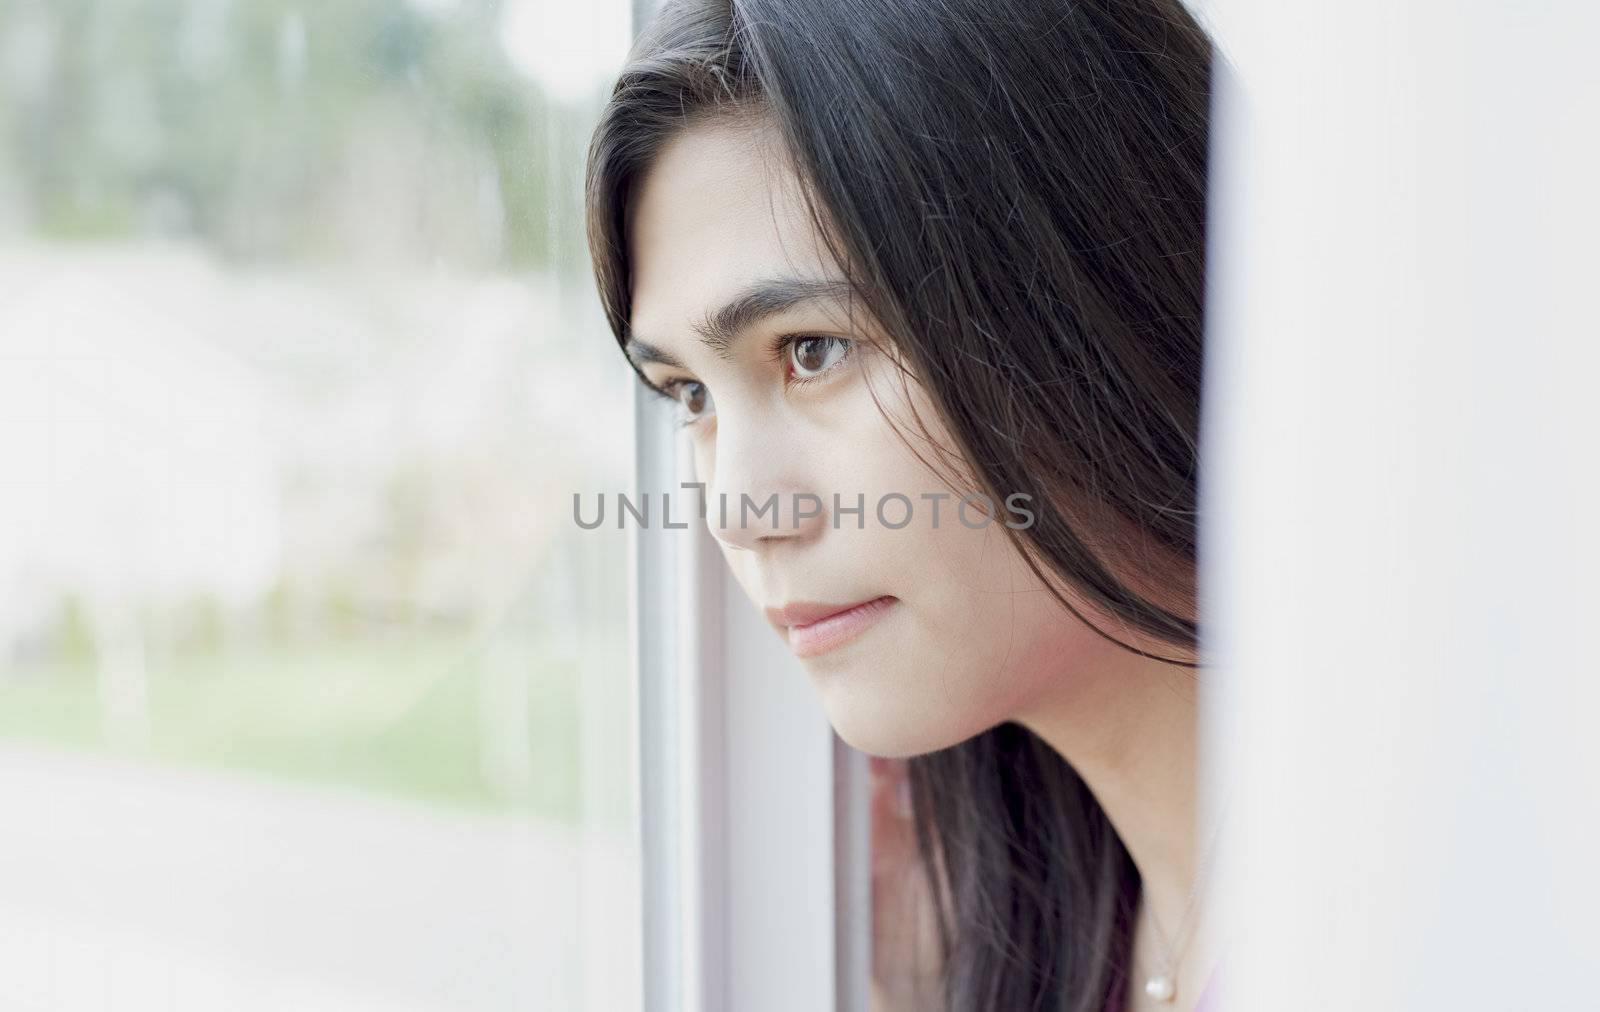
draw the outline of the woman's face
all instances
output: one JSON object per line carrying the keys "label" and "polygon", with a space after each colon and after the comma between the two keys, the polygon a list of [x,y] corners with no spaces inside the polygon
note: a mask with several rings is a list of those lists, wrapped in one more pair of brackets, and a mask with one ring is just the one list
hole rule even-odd
{"label": "woman's face", "polygon": [[[630,353],[652,384],[672,394],[692,437],[698,480],[705,483],[707,522],[744,593],[801,658],[840,737],[865,752],[889,757],[917,754],[952,745],[1073,689],[1074,671],[1094,670],[1105,651],[1117,650],[1062,607],[1025,564],[1001,526],[1028,520],[1000,503],[987,520],[980,504],[959,513],[959,495],[976,487],[958,474],[948,483],[917,455],[948,469],[952,443],[918,384],[902,381],[887,337],[857,303],[852,327],[840,273],[813,232],[795,178],[759,129],[718,120],[683,130],[662,150],[640,189],[629,234],[634,289]],[[850,616],[791,631],[785,622],[816,616],[767,614],[799,601],[840,607],[877,601]],[[756,286],[769,286],[739,314],[721,310]],[[776,493],[778,512],[756,510]]]}

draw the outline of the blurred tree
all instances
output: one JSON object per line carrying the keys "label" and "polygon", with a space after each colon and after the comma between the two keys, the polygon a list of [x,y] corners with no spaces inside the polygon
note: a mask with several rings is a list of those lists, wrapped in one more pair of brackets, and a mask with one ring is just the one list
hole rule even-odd
{"label": "blurred tree", "polygon": [[399,253],[473,268],[572,269],[586,264],[580,232],[560,216],[572,213],[582,152],[574,148],[590,104],[569,108],[547,101],[535,82],[517,71],[504,52],[499,3],[473,0],[422,10],[406,0],[177,0],[0,0],[0,181],[0,199],[16,203],[1,220],[20,218],[35,235],[59,239],[178,235],[196,238],[234,261],[363,260],[376,220],[393,220],[403,232]]}

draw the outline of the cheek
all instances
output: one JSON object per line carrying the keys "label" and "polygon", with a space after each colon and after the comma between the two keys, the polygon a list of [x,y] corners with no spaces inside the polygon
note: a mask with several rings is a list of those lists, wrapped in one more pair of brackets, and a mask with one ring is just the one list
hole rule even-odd
{"label": "cheek", "polygon": [[[919,495],[948,489],[941,477],[887,433],[884,440],[857,441],[857,463],[869,493],[902,492],[913,500],[915,522],[901,530],[886,529],[869,519],[867,532],[850,531],[850,561],[882,578],[875,586],[902,599],[895,614],[876,638],[833,662],[812,664],[814,679],[834,727],[848,743],[873,755],[915,755],[955,745],[1006,720],[1017,718],[1047,700],[1057,704],[1086,699],[1115,648],[1060,601],[1028,565],[1002,525],[1013,516],[1002,507],[986,526],[972,528],[961,523],[957,496],[939,502],[939,527],[933,527],[933,504]],[[1108,627],[1073,591],[1061,591],[1087,620]],[[930,403],[913,393],[916,416],[932,424],[936,416]],[[911,438],[924,457],[947,464],[919,434]],[[911,418],[904,401],[890,399],[897,418]],[[942,428],[928,433],[935,445],[951,445]],[[973,506],[965,513],[969,522],[979,524],[983,515]],[[959,489],[964,476],[950,474]]]}
{"label": "cheek", "polygon": [[[922,494],[948,491],[945,481],[897,439],[877,407],[866,401],[870,417],[857,418],[856,434],[838,460],[852,488],[867,493],[866,529],[827,532],[837,542],[849,541],[849,550],[836,555],[870,577],[870,588],[901,598],[890,618],[856,649],[812,660],[808,665],[834,728],[846,742],[872,755],[915,755],[955,744],[1009,717],[1036,689],[1037,678],[1064,627],[1063,612],[1028,569],[996,520],[977,530],[961,524],[954,495],[936,505]],[[885,527],[871,505],[893,492],[911,502],[911,523],[900,529]],[[888,409],[904,428],[914,416],[891,383],[878,387]],[[941,458],[914,428],[906,430],[914,448],[931,461]],[[905,517],[904,503],[887,507],[891,523]],[[917,416],[931,421],[931,404],[914,402]],[[969,522],[981,521],[977,510],[968,510]],[[949,445],[935,429],[935,445]]]}
{"label": "cheek", "polygon": [[1025,710],[1041,693],[1054,691],[1091,646],[1083,637],[1095,635],[1075,619],[1038,580],[996,525],[973,531],[942,515],[940,529],[880,531],[883,541],[902,535],[894,549],[900,581],[891,591],[902,598],[898,612],[878,643],[847,670],[835,671],[818,680],[826,708],[841,737],[864,752],[888,756],[917,755],[956,744]]}

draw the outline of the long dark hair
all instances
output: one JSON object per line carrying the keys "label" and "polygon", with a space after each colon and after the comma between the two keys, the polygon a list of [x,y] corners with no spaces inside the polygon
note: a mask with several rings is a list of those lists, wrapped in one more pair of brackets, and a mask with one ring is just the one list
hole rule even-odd
{"label": "long dark hair", "polygon": [[[1007,531],[1037,575],[1075,615],[1061,584],[1149,642],[1196,647],[1196,512],[1211,42],[1179,0],[668,0],[639,37],[596,129],[589,152],[587,226],[599,292],[617,341],[626,342],[631,303],[626,231],[630,203],[655,154],[672,135],[705,117],[754,114],[776,129],[803,187],[821,236],[936,407],[977,483],[998,502],[1017,490],[1032,495],[1034,525]],[[939,910],[944,1008],[1095,1012],[1121,1004],[1141,879],[1096,798],[1068,762],[1029,730],[1009,721],[955,746],[909,760],[918,839]],[[1141,655],[1165,659],[1089,624],[1100,634]]]}

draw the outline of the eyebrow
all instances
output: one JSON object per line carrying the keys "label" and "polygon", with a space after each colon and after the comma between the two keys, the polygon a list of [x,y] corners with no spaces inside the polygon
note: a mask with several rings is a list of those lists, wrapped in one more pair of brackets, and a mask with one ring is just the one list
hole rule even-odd
{"label": "eyebrow", "polygon": [[[731,347],[745,331],[761,321],[804,304],[820,301],[847,302],[852,294],[851,286],[844,279],[832,278],[813,279],[791,277],[759,280],[738,291],[733,297],[692,326],[706,348],[724,360],[732,359]],[[625,346],[625,353],[637,368],[650,362],[681,369],[687,368],[677,357],[655,345],[630,335]]]}

